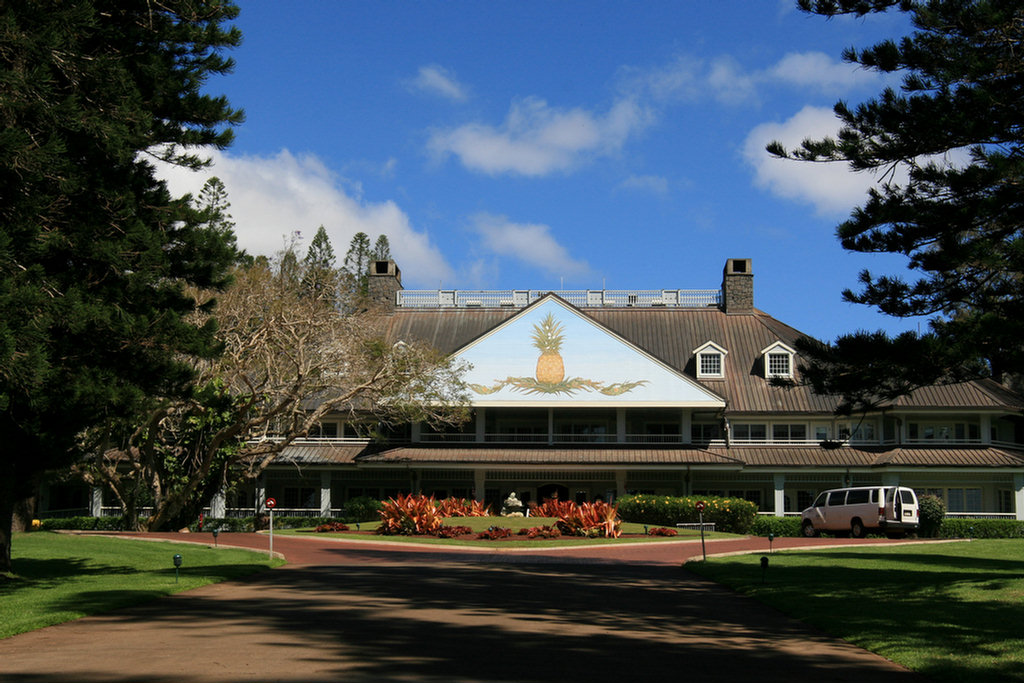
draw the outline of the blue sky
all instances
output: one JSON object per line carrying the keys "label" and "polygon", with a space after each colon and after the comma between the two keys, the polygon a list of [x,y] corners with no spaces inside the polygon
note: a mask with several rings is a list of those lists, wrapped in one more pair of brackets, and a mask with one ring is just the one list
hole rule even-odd
{"label": "blue sky", "polygon": [[[387,235],[408,289],[717,289],[726,258],[753,258],[756,306],[808,334],[827,339],[858,329],[916,330],[918,321],[895,320],[841,301],[841,289],[856,286],[858,271],[902,272],[901,258],[844,253],[834,235],[835,226],[858,204],[875,178],[843,168],[773,160],[763,150],[772,138],[791,144],[838,129],[830,108],[838,98],[856,103],[877,94],[885,84],[878,76],[842,63],[841,50],[906,33],[901,15],[826,20],[801,14],[791,0],[603,2],[343,2],[240,0],[243,45],[231,53],[238,63],[234,74],[209,81],[208,92],[224,94],[248,116],[229,151],[213,154],[213,173],[226,183],[241,245],[253,253],[274,253],[295,230],[308,243],[319,225],[325,225],[340,259],[355,231]],[[164,170],[173,190],[198,192],[207,175]]]}

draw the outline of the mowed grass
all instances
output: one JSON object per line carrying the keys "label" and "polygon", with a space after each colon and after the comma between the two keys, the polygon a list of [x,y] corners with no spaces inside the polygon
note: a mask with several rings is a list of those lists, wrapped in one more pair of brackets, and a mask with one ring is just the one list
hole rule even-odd
{"label": "mowed grass", "polygon": [[[12,547],[13,575],[0,574],[0,638],[151,600],[174,593],[242,576],[283,564],[279,559],[270,560],[265,553],[196,545],[38,532],[14,535]],[[176,583],[173,557],[177,553],[183,557]]]}
{"label": "mowed grass", "polygon": [[687,564],[686,568],[751,596],[834,635],[886,657],[938,681],[982,683],[1024,682],[1024,541],[1016,539],[856,548],[837,550],[779,552],[769,555],[769,568],[763,573],[760,563],[761,554],[718,558]]}
{"label": "mowed grass", "polygon": [[[494,541],[470,539],[441,539],[431,536],[372,535],[342,532],[317,533],[311,528],[275,531],[275,534],[299,535],[303,536],[313,534],[324,537],[346,538],[437,545],[484,546],[524,548],[539,547],[571,547],[584,545],[691,540],[700,538],[700,531],[680,529],[676,537],[664,537],[650,536],[613,539],[573,537],[563,536],[557,539],[505,540]],[[444,525],[470,527],[475,534],[493,527],[511,528],[513,532],[532,527],[553,526],[558,518],[538,517],[466,517],[444,518]],[[622,534],[645,534],[645,525],[624,522],[621,527]],[[380,522],[362,522],[357,529],[361,531],[374,531]],[[705,532],[705,538],[729,538],[737,535],[718,532]],[[357,530],[356,523],[349,523],[350,530]],[[658,525],[646,525],[647,530]]]}

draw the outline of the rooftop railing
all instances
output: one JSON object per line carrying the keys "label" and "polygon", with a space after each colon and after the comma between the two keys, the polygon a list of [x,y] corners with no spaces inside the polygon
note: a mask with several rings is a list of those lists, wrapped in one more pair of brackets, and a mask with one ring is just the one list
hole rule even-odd
{"label": "rooftop railing", "polygon": [[[719,305],[721,298],[720,290],[561,290],[551,292],[577,307],[676,307],[699,308]],[[522,308],[548,294],[548,290],[401,290],[396,293],[396,306],[400,308]]]}

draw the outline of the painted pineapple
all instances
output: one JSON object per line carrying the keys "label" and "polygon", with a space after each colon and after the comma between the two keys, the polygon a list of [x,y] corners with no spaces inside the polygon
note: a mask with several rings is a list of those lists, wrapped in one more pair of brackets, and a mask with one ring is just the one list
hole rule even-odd
{"label": "painted pineapple", "polygon": [[559,353],[564,340],[562,326],[550,313],[539,323],[534,325],[534,330],[531,337],[535,346],[541,353],[536,366],[536,378],[538,382],[548,384],[556,384],[562,382],[565,375],[563,359]]}

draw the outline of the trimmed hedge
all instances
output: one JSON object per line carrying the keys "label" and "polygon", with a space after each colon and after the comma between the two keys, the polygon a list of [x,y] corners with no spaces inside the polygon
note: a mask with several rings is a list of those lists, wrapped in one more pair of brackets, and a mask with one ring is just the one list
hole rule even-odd
{"label": "trimmed hedge", "polygon": [[776,537],[798,537],[802,536],[801,524],[801,518],[792,516],[786,517],[781,517],[762,515],[758,515],[749,530],[750,535],[767,537],[770,532]]}
{"label": "trimmed hedge", "polygon": [[695,506],[698,501],[704,501],[706,505],[703,515],[703,522],[714,522],[716,531],[736,533],[748,533],[757,515],[757,505],[741,498],[706,496],[694,496],[680,497],[645,495],[629,495],[618,498],[616,502],[620,518],[625,521],[643,524],[673,526],[678,523],[695,523],[701,520]]}
{"label": "trimmed hedge", "polygon": [[942,521],[938,535],[943,538],[982,538],[986,539],[1001,538],[1024,538],[1024,521],[1001,519],[955,519],[947,518]]}
{"label": "trimmed hedge", "polygon": [[109,531],[123,531],[123,518],[119,516],[113,517],[76,516],[74,517],[42,519],[40,528],[47,531],[60,530],[86,530]]}

